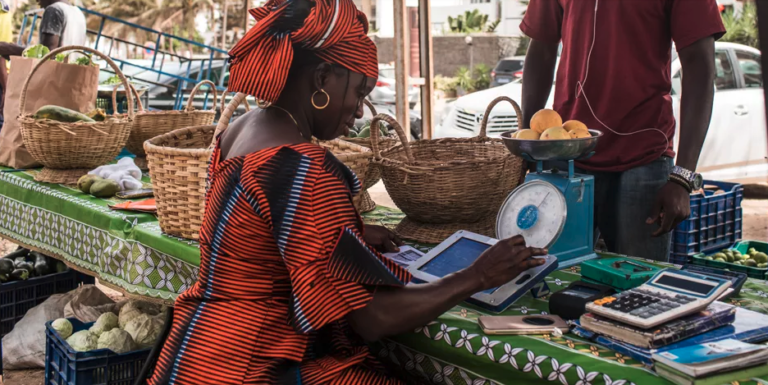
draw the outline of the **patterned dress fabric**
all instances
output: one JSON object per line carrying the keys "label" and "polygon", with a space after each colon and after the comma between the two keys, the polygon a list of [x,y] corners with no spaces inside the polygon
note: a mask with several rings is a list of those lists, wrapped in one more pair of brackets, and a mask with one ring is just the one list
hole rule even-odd
{"label": "patterned dress fabric", "polygon": [[173,323],[149,384],[402,384],[384,372],[363,342],[345,322],[345,315],[367,305],[378,286],[404,286],[411,278],[407,272],[369,247],[362,239],[363,223],[352,203],[352,196],[360,190],[360,183],[352,172],[325,149],[312,144],[298,144],[262,150],[248,155],[220,161],[218,148],[214,154],[209,175],[210,183],[201,238],[201,262],[199,280],[177,299]]}

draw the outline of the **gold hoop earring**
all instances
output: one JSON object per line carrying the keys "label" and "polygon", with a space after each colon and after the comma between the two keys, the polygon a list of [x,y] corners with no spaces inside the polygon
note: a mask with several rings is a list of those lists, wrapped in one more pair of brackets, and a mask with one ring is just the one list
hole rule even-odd
{"label": "gold hoop earring", "polygon": [[261,109],[266,109],[270,107],[272,103],[261,100],[257,100],[256,102],[257,106]]}
{"label": "gold hoop earring", "polygon": [[[320,110],[324,109],[329,105],[330,101],[330,97],[327,92],[322,89],[319,91],[315,91],[312,96],[311,98],[311,102],[314,108]],[[319,106],[315,103],[314,98],[314,96],[319,92],[320,92],[325,95],[327,99],[325,104],[321,106]]]}

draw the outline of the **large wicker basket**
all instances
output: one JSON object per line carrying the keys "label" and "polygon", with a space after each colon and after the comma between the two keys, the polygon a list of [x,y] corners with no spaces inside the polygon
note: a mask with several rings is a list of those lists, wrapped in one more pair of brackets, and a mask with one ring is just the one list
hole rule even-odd
{"label": "large wicker basket", "polygon": [[133,118],[133,96],[128,94],[128,102],[131,107],[128,116],[112,117],[100,122],[84,122],[66,123],[47,119],[37,120],[29,113],[24,114],[28,87],[31,79],[43,63],[61,53],[69,51],[83,51],[97,56],[106,61],[118,76],[126,89],[130,85],[117,65],[108,57],[97,51],[87,47],[77,46],[68,46],[56,49],[47,54],[35,65],[25,81],[20,100],[20,110],[22,114],[19,118],[24,145],[33,157],[44,166],[43,170],[34,177],[37,181],[53,183],[74,184],[81,177],[96,167],[109,163],[119,154],[128,139]]}
{"label": "large wicker basket", "polygon": [[245,94],[238,94],[222,113],[218,125],[206,125],[178,129],[151,139],[143,143],[157,205],[157,214],[162,231],[167,234],[188,239],[199,239],[199,233],[203,219],[208,166],[212,152],[211,143],[214,142],[215,135],[226,129],[230,119],[240,102],[245,99]]}
{"label": "large wicker basket", "polygon": [[[519,116],[522,116],[518,104],[505,96],[494,100],[486,110],[478,138],[424,140],[408,143],[404,132],[397,122],[385,115],[379,115],[374,118],[373,127],[382,119],[394,127],[401,139],[401,144],[380,153],[376,147],[376,139],[373,140],[375,158],[374,162],[380,167],[384,183],[392,200],[407,216],[395,230],[401,237],[427,243],[439,243],[458,230],[465,230],[489,236],[494,236],[495,219],[500,206],[511,191],[519,184],[523,160],[509,153],[500,139],[494,139],[486,137],[486,127],[492,108],[501,101],[508,101],[513,105]],[[372,130],[372,136],[378,136],[378,130]]]}
{"label": "large wicker basket", "polygon": [[[355,173],[362,184],[366,177],[373,155],[371,150],[356,144],[337,139],[329,141],[321,141],[316,143],[329,150],[337,159],[343,163]],[[375,204],[361,188],[361,192],[353,198],[353,203],[359,212],[366,212],[371,211],[375,208]]]}
{"label": "large wicker basket", "polygon": [[[196,85],[191,92],[185,109],[181,111],[145,111],[140,99],[136,94],[136,90],[131,86],[131,90],[136,96],[138,111],[135,115],[126,147],[132,154],[136,155],[135,164],[142,169],[147,169],[146,155],[143,146],[145,141],[179,128],[209,125],[213,123],[216,114],[217,96],[216,87],[214,83],[208,80],[204,80]],[[208,85],[213,91],[213,97],[212,110],[202,111],[195,110],[193,104],[195,95],[202,85]],[[116,92],[113,92],[113,105],[117,105]]]}
{"label": "large wicker basket", "polygon": [[[362,180],[363,190],[360,195],[361,204],[357,209],[361,212],[368,212],[374,210],[376,205],[370,196],[367,190],[377,184],[381,179],[381,174],[379,168],[375,164],[370,163],[365,175],[365,179]],[[398,143],[398,139],[390,137],[379,137],[377,141],[378,149],[381,151],[393,147]],[[368,138],[342,138],[342,140],[359,145],[372,150],[372,137]],[[372,116],[376,116],[377,112],[374,106],[367,99],[363,99],[365,104],[370,109]],[[372,124],[370,129],[373,129]]]}

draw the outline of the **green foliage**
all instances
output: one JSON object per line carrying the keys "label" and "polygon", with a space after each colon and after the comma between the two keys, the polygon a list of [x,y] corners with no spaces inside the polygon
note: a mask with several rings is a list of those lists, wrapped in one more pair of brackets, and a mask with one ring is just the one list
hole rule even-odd
{"label": "green foliage", "polygon": [[473,87],[476,90],[481,90],[486,89],[490,86],[491,78],[490,74],[491,70],[487,65],[483,64],[479,64],[474,67],[473,72],[473,78],[474,82]]}
{"label": "green foliage", "polygon": [[458,85],[458,79],[454,77],[447,77],[440,75],[436,75],[434,79],[435,88],[444,92],[447,94],[456,94],[456,89]]}
{"label": "green foliage", "polygon": [[482,32],[486,30],[486,26],[488,22],[488,15],[483,14],[477,9],[470,11],[465,11],[464,15],[459,15],[455,18],[448,16],[448,22],[451,32],[458,33],[469,33]]}
{"label": "green foliage", "polygon": [[496,31],[496,30],[500,24],[501,20],[498,20],[497,18],[497,20],[489,24],[486,29],[486,32],[491,33],[495,33]]}
{"label": "green foliage", "polygon": [[519,44],[515,52],[515,56],[522,56],[526,55],[531,40],[528,36],[522,35],[519,39]]}
{"label": "green foliage", "polygon": [[756,7],[754,3],[750,3],[745,2],[742,11],[740,15],[735,15],[733,9],[730,9],[722,15],[722,20],[727,31],[720,41],[737,43],[747,45],[759,49],[757,18]]}
{"label": "green foliage", "polygon": [[457,71],[455,76],[457,80],[457,86],[467,92],[474,92],[474,80],[471,73],[467,67],[460,67]]}

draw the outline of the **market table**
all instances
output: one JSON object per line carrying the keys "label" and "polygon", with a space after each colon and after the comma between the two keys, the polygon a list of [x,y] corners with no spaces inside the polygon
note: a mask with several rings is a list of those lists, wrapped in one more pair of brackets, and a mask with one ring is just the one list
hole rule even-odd
{"label": "market table", "polygon": [[[35,170],[10,172],[0,166],[0,236],[64,260],[70,266],[98,277],[101,281],[126,293],[169,302],[193,284],[198,274],[199,250],[196,242],[163,235],[154,215],[113,211],[107,206],[121,201],[116,199],[98,199],[70,187],[34,182]],[[562,336],[485,336],[477,325],[477,318],[484,313],[470,305],[460,305],[425,326],[373,346],[373,352],[394,370],[417,381],[444,384],[532,383],[593,384],[619,385],[628,384],[669,384],[640,362],[570,334]],[[749,279],[739,297],[729,300],[735,305],[768,314],[768,286],[766,282]],[[526,295],[505,311],[504,315],[542,314],[548,310],[547,298],[536,299]],[[552,291],[558,291],[580,277],[579,266],[551,273],[545,280]],[[403,218],[402,212],[380,207],[364,216],[366,223],[394,226]],[[425,251],[432,245],[411,245]],[[762,383],[751,380],[738,382],[742,384]]]}

